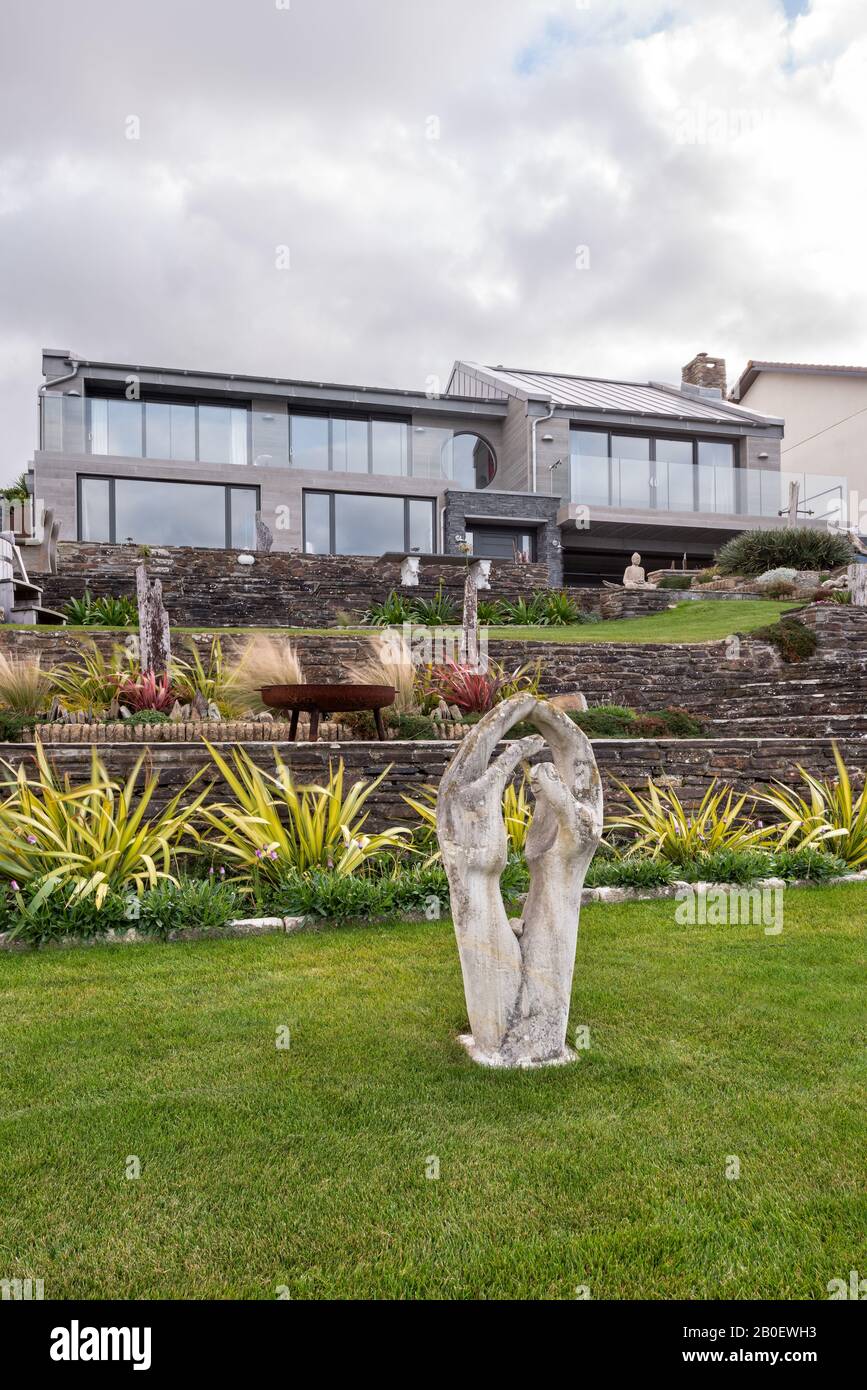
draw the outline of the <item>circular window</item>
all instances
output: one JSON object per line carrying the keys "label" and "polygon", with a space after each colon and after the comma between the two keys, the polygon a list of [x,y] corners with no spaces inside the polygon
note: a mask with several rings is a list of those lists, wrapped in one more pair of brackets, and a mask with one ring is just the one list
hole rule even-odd
{"label": "circular window", "polygon": [[452,480],[455,485],[466,490],[478,490],[486,488],[492,481],[496,473],[496,461],[493,451],[486,441],[476,434],[464,433],[454,436],[444,444],[442,452],[443,476]]}

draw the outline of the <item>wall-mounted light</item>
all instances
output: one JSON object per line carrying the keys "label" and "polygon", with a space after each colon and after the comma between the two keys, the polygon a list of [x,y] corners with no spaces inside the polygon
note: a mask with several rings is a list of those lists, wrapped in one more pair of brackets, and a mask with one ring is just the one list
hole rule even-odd
{"label": "wall-mounted light", "polygon": [[761,452],[756,456],[760,459],[768,459],[769,455],[767,452]]}
{"label": "wall-mounted light", "polygon": [[554,438],[552,434],[549,433],[542,436],[542,442],[547,443],[553,442]]}

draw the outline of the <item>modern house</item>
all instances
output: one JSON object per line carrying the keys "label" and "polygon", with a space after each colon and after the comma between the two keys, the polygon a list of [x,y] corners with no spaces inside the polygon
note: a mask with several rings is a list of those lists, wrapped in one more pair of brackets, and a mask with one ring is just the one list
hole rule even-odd
{"label": "modern house", "polygon": [[[867,501],[867,367],[756,361],[749,362],[732,390],[732,399],[751,410],[766,411],[785,417],[785,434],[781,450],[782,467],[805,474],[807,480],[802,500],[802,514],[806,517],[836,514],[840,497],[840,484],[844,482],[843,497],[846,502],[845,478],[861,499]],[[853,524],[859,520],[856,507],[852,515]]]}
{"label": "modern house", "polygon": [[255,549],[258,517],[272,533],[274,549],[315,553],[457,552],[468,542],[478,555],[547,560],[552,582],[587,583],[621,573],[631,550],[640,549],[648,568],[675,563],[705,564],[721,542],[748,526],[777,524],[785,502],[779,464],[783,421],[725,400],[725,364],[701,354],[685,367],[680,385],[626,382],[457,362],[443,394],[83,360],[64,350],[44,350],[38,440],[32,466],[33,495],[62,522],[62,539]]}

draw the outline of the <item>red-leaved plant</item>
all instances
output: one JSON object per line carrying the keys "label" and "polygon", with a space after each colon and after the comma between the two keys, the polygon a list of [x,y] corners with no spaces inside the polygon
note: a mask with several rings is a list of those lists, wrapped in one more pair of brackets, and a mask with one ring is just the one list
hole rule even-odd
{"label": "red-leaved plant", "polygon": [[465,713],[485,713],[501,700],[519,691],[535,692],[538,688],[538,672],[531,674],[526,666],[507,674],[500,666],[490,663],[487,671],[482,672],[469,665],[449,659],[444,664],[429,667],[424,684],[428,692]]}
{"label": "red-leaved plant", "polygon": [[117,680],[117,700],[134,712],[147,711],[167,712],[171,710],[177,697],[166,672],[158,677],[152,670],[141,673],[138,677],[129,677]]}

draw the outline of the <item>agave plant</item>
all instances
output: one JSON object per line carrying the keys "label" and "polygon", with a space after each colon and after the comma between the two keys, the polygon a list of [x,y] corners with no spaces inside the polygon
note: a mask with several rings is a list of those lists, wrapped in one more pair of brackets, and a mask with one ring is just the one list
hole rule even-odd
{"label": "agave plant", "polygon": [[95,599],[88,589],[81,598],[72,598],[64,605],[63,612],[68,624],[74,626],[89,626],[122,627],[138,626],[138,609],[136,600],[129,596],[105,596]]}
{"label": "agave plant", "polygon": [[553,626],[562,626],[578,623],[581,619],[581,611],[579,606],[573,598],[564,591],[552,591],[542,595],[544,606],[544,620],[546,625]]}
{"label": "agave plant", "polygon": [[364,624],[375,626],[400,626],[404,623],[413,621],[415,617],[414,607],[410,601],[393,589],[384,601],[373,603],[368,609],[363,619]]}
{"label": "agave plant", "polygon": [[428,600],[417,598],[410,601],[413,620],[420,624],[431,626],[441,626],[451,624],[456,621],[455,605],[453,600],[444,593],[442,580],[432,598]]}
{"label": "agave plant", "polygon": [[782,832],[778,842],[780,850],[792,847],[819,847],[842,859],[852,868],[858,868],[867,863],[867,788],[854,795],[848,770],[837,745],[833,743],[833,753],[838,776],[835,780],[820,780],[799,766],[798,770],[806,786],[808,794],[806,798],[778,782],[772,791],[758,795],[757,800],[773,809],[782,822]]}
{"label": "agave plant", "polygon": [[477,615],[479,623],[483,625],[495,626],[507,623],[508,619],[501,601],[496,599],[490,600],[478,599]]}
{"label": "agave plant", "polygon": [[547,597],[545,593],[535,593],[528,599],[522,596],[515,600],[503,603],[505,621],[510,624],[528,626],[548,625],[549,620],[547,610]]}
{"label": "agave plant", "polygon": [[146,671],[137,676],[118,678],[116,682],[116,697],[119,702],[134,712],[149,711],[168,713],[178,697],[167,672],[157,676],[154,671]]}
{"label": "agave plant", "polygon": [[754,847],[768,840],[769,833],[743,811],[749,799],[746,794],[737,797],[731,788],[716,789],[715,780],[708,788],[698,808],[693,813],[686,809],[672,788],[659,786],[648,778],[647,796],[640,795],[621,782],[617,783],[634,809],[630,813],[612,817],[605,823],[608,829],[616,831],[629,830],[636,836],[627,851],[630,856],[643,854],[681,864],[699,855],[724,850],[740,850]]}
{"label": "agave plant", "polygon": [[391,770],[389,766],[370,784],[360,780],[344,791],[344,764],[341,760],[336,770],[330,766],[327,786],[296,786],[288,768],[275,750],[275,775],[262,771],[243,748],[234,748],[230,763],[205,739],[211,757],[233,795],[233,801],[206,805],[200,813],[201,829],[193,830],[199,839],[218,850],[238,868],[241,882],[252,882],[258,873],[278,881],[288,869],[333,868],[340,876],[353,873],[375,854],[408,846],[412,831],[405,827],[393,827],[376,834],[364,834],[365,803]]}
{"label": "agave plant", "polygon": [[54,674],[42,669],[40,658],[25,660],[10,658],[0,652],[0,706],[17,714],[31,716],[42,714],[49,704],[54,688]]}
{"label": "agave plant", "polygon": [[55,891],[66,890],[71,901],[91,897],[100,909],[109,893],[133,889],[138,894],[161,879],[172,879],[174,852],[187,833],[206,792],[187,802],[188,794],[199,773],[152,819],[146,818],[158,778],[151,775],[138,787],[145,754],[139,758],[123,785],[112,779],[94,749],[89,782],[74,788],[67,775],[60,784],[37,739],[35,777],[28,776],[25,765],[0,764],[3,772],[11,775],[0,790],[0,873],[19,885],[34,883],[37,889],[29,905],[34,910]]}

